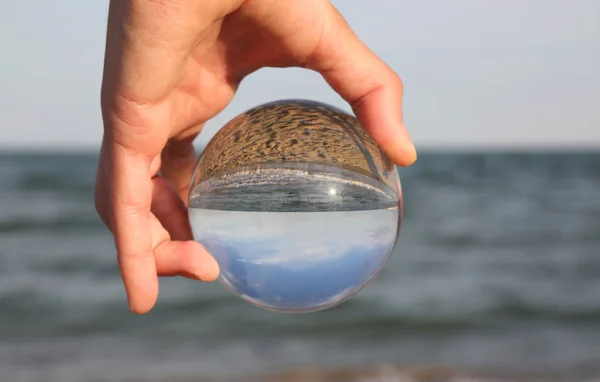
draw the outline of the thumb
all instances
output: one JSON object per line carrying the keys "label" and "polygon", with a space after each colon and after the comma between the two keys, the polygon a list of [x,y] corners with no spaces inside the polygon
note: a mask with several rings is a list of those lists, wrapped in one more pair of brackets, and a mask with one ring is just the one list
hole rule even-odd
{"label": "thumb", "polygon": [[404,124],[402,113],[403,84],[399,76],[358,39],[342,16],[330,3],[326,2],[328,8],[326,14],[320,41],[307,62],[307,67],[320,73],[332,88],[350,104],[357,117],[372,137],[382,148],[394,163],[401,166],[411,165],[416,159],[416,151]]}

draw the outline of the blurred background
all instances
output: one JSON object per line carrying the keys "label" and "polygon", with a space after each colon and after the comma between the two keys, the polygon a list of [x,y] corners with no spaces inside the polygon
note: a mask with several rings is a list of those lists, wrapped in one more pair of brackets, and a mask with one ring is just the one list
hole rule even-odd
{"label": "blurred background", "polygon": [[[405,120],[421,155],[413,167],[399,169],[405,195],[405,219],[397,248],[382,274],[359,295],[339,307],[309,315],[284,315],[262,311],[230,295],[219,286],[180,279],[163,279],[157,307],[147,316],[135,316],[128,313],[111,236],[96,215],[93,204],[94,175],[101,132],[99,101],[107,2],[21,0],[4,3],[0,15],[0,287],[0,382],[141,381],[358,381],[529,380],[600,381],[600,48],[600,1],[514,0],[333,1],[361,38],[402,76],[405,84]],[[231,106],[210,122],[198,140],[198,150],[231,117],[262,102],[289,97],[315,99],[349,109],[315,73],[295,69],[259,71],[246,79]]]}

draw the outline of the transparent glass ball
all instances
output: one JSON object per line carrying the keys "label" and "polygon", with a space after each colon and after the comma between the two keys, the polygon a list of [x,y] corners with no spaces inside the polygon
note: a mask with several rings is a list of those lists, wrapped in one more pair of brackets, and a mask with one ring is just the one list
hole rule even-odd
{"label": "transparent glass ball", "polygon": [[251,304],[274,311],[304,313],[325,309],[341,303],[357,293],[374,279],[385,264],[397,242],[402,216],[402,196],[399,178],[395,166],[366,132],[354,116],[326,104],[303,100],[282,100],[261,105],[238,115],[217,132],[200,154],[191,182],[189,197],[189,219],[194,237],[216,258],[221,270],[219,280],[227,289]]}

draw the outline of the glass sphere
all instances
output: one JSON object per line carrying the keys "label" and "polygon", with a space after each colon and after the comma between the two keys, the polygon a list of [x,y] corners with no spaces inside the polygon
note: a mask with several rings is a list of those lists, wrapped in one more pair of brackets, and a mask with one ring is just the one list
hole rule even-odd
{"label": "glass sphere", "polygon": [[239,115],[229,122],[210,140],[201,153],[191,181],[189,199],[189,220],[194,236],[214,257],[222,269],[218,280],[231,292],[254,305],[279,312],[311,312],[328,308],[341,303],[357,293],[374,279],[388,259],[397,241],[402,215],[402,196],[399,178],[394,165],[353,116],[326,104],[303,100],[282,100],[261,105]]}

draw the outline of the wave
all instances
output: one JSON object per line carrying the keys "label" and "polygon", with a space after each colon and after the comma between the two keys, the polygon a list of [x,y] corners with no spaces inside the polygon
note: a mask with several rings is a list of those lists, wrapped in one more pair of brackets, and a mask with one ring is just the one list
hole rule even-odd
{"label": "wave", "polygon": [[89,214],[72,213],[55,216],[51,216],[43,218],[28,217],[22,216],[10,217],[0,220],[0,234],[8,234],[26,232],[30,233],[43,232],[55,233],[60,232],[79,232],[83,230],[90,230],[95,231],[103,229],[104,226],[99,217]]}
{"label": "wave", "polygon": [[13,186],[13,191],[20,192],[58,192],[65,193],[65,196],[74,195],[92,195],[95,187],[95,179],[83,179],[79,174],[65,174],[61,175],[53,173],[42,173],[28,172],[19,177]]}
{"label": "wave", "polygon": [[546,327],[567,329],[600,330],[600,307],[594,308],[565,310],[533,306],[517,303],[503,303],[482,311],[450,315],[431,315],[411,313],[387,313],[370,308],[368,304],[354,303],[343,309],[336,309],[320,314],[292,316],[264,313],[247,306],[244,315],[237,299],[225,296],[204,297],[196,299],[189,298],[174,302],[160,301],[150,314],[143,316],[133,316],[127,310],[123,295],[114,295],[92,301],[75,304],[59,299],[49,299],[29,291],[0,295],[0,325],[12,330],[0,334],[0,338],[47,338],[81,336],[121,332],[130,334],[154,332],[159,327],[162,335],[168,334],[171,338],[188,337],[191,333],[208,341],[232,339],[259,339],[310,338],[322,340],[339,338],[368,340],[419,337],[426,338],[454,337],[477,333],[496,333],[500,335],[509,331]]}

